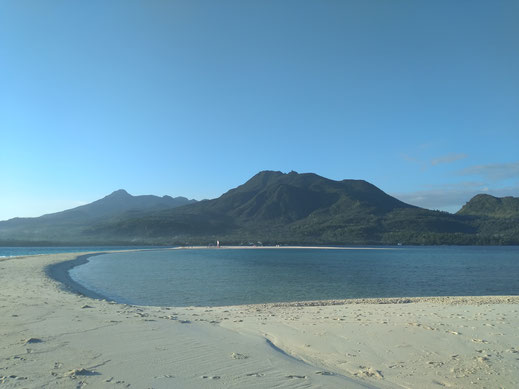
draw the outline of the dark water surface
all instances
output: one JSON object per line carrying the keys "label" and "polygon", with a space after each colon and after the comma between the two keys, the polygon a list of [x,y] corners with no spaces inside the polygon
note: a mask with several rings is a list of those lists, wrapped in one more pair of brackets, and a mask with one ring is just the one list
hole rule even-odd
{"label": "dark water surface", "polygon": [[352,298],[484,295],[519,295],[519,247],[403,247],[377,250],[281,249],[216,249],[162,250],[126,253],[111,253],[90,258],[88,263],[71,269],[70,274],[72,279],[97,293],[119,302],[143,305],[172,306],[210,306],[273,302]]}
{"label": "dark water surface", "polygon": [[18,256],[39,255],[49,254],[68,253],[99,251],[108,251],[151,248],[149,246],[57,246],[53,247],[0,247],[0,258],[14,257]]}

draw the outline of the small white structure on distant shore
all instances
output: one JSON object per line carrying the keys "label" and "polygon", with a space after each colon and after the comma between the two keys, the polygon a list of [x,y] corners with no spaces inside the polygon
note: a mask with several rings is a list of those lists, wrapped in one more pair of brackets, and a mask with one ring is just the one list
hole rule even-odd
{"label": "small white structure on distant shore", "polygon": [[218,248],[220,247],[220,243],[218,239],[216,242],[217,249]]}

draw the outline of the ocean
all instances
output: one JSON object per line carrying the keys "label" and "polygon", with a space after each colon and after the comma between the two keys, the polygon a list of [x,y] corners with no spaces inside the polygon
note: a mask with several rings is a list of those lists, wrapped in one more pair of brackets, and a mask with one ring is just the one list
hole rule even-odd
{"label": "ocean", "polygon": [[133,249],[150,248],[149,246],[130,247],[128,246],[66,246],[44,247],[0,247],[0,258],[4,258],[20,256],[66,253],[84,252],[97,251],[112,251]]}
{"label": "ocean", "polygon": [[372,250],[288,249],[221,249],[157,250],[123,253],[111,253],[93,257],[85,264],[71,269],[69,274],[73,280],[98,294],[118,302],[139,305],[168,306],[214,306],[291,301],[355,298],[486,295],[519,295],[519,247],[469,247],[461,246],[405,247]]}

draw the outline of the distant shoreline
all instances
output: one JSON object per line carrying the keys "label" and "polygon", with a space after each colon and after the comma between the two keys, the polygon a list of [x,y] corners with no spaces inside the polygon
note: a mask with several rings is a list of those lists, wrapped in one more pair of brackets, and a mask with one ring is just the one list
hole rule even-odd
{"label": "distant shoreline", "polygon": [[398,247],[358,247],[350,246],[346,247],[336,246],[283,246],[280,245],[276,246],[244,246],[231,245],[227,246],[182,246],[170,248],[174,250],[185,249],[230,249],[310,249],[315,250],[319,249],[330,250],[392,250],[400,248]]}

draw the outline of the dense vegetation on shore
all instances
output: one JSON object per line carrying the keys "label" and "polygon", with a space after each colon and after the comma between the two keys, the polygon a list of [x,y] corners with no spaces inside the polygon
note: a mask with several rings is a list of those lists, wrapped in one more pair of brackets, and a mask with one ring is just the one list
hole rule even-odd
{"label": "dense vegetation on shore", "polygon": [[5,245],[42,243],[49,244],[157,244],[166,245],[189,244],[211,244],[218,240],[226,244],[351,244],[410,244],[414,245],[455,244],[519,244],[519,199],[510,197],[501,199],[486,195],[477,195],[456,214],[427,210],[410,205],[388,195],[370,183],[360,180],[333,181],[311,173],[305,174],[265,171],[259,173],[242,185],[229,191],[216,199],[196,202],[182,198],[147,196],[132,196],[124,191],[118,191],[94,203],[59,213],[30,219],[14,219],[0,223],[0,243]]}

